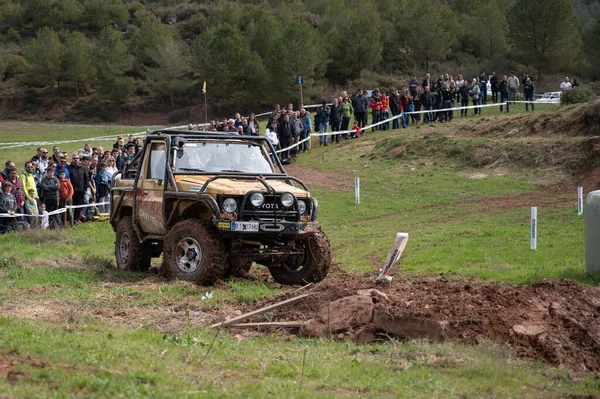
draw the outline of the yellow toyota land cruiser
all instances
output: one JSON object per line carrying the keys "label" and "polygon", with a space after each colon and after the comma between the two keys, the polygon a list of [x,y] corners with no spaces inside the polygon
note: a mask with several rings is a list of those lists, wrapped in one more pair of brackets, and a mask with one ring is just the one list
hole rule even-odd
{"label": "yellow toyota land cruiser", "polygon": [[266,266],[277,283],[293,285],[321,281],[326,275],[332,263],[330,244],[317,223],[317,201],[302,181],[287,175],[272,146],[264,137],[247,136],[208,132],[157,130],[147,134],[143,148],[126,168],[113,176],[110,222],[116,234],[115,247],[116,262],[119,268],[130,270],[148,270],[152,257],[163,255],[163,271],[170,277],[205,284],[211,284],[223,277],[249,271],[254,262]]}

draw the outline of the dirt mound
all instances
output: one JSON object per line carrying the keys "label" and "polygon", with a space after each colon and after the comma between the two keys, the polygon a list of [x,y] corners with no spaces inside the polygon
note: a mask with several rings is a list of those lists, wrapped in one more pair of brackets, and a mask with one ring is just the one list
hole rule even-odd
{"label": "dirt mound", "polygon": [[[375,338],[381,330],[381,321],[356,323],[364,318],[358,309],[362,303],[355,296],[358,290],[376,288],[388,296],[387,300],[379,298],[374,306],[373,314],[412,323],[410,327],[425,328],[424,338],[431,338],[432,334],[451,341],[475,344],[485,340],[494,340],[510,344],[518,355],[526,358],[542,360],[550,364],[575,370],[600,371],[600,287],[586,287],[569,280],[544,280],[524,286],[476,281],[450,281],[442,278],[396,279],[389,285],[377,285],[372,277],[337,274],[334,278],[305,290],[310,294],[305,300],[292,306],[276,310],[269,320],[276,321],[307,321],[316,333],[334,333],[336,337],[363,340],[365,331],[373,333]],[[290,292],[261,300],[254,308],[278,301],[290,296]],[[346,307],[336,300],[347,297],[355,299],[344,299],[350,303],[354,317],[348,317]],[[350,321],[345,329],[339,323],[345,318]]]}

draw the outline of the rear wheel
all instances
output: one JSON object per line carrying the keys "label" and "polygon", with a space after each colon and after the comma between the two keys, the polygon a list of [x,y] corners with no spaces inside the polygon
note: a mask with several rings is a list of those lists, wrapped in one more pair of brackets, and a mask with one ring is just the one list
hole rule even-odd
{"label": "rear wheel", "polygon": [[131,216],[125,216],[118,222],[115,245],[115,257],[118,268],[123,270],[142,271],[146,271],[150,268],[151,260],[151,253],[150,246],[145,244],[140,243],[134,228]]}
{"label": "rear wheel", "polygon": [[194,281],[200,284],[212,284],[224,276],[226,268],[226,253],[221,239],[212,228],[198,220],[185,220],[176,224],[165,237],[163,251],[163,256],[165,272],[169,277],[190,281]]}
{"label": "rear wheel", "polygon": [[296,249],[301,250],[303,253],[299,255],[294,255],[289,257],[278,265],[270,266],[269,270],[274,280],[282,284],[291,285],[295,285],[306,284],[312,282],[319,282],[325,278],[332,264],[332,256],[329,241],[320,229],[306,239],[296,243]]}

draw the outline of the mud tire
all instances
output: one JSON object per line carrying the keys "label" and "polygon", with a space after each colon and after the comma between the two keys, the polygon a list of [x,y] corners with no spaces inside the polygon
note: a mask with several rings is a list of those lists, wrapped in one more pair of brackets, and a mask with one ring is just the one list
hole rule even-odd
{"label": "mud tire", "polygon": [[147,271],[151,265],[151,249],[149,245],[140,243],[134,228],[132,219],[129,215],[121,218],[117,226],[115,245],[115,256],[117,267],[122,270],[139,271]]}
{"label": "mud tire", "polygon": [[[208,225],[198,220],[185,220],[176,224],[165,237],[163,251],[163,266],[165,275],[170,278],[191,281],[204,285],[212,285],[219,279],[224,277],[227,264],[227,257],[222,241],[216,232]],[[191,252],[191,258],[185,259],[184,254]]]}
{"label": "mud tire", "polygon": [[287,285],[301,285],[313,282],[319,282],[325,278],[332,264],[332,254],[329,241],[321,230],[319,230],[300,242],[300,246],[305,250],[304,256],[300,259],[282,261],[278,266],[276,265],[269,267],[269,271],[276,282]]}

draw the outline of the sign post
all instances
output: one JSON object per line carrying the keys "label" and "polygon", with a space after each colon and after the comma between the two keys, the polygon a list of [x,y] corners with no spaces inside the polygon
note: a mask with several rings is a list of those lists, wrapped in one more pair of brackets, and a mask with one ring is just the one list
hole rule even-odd
{"label": "sign post", "polygon": [[203,85],[202,92],[204,96],[205,102],[205,123],[208,124],[207,109],[207,104],[206,87],[206,81],[204,81]]}
{"label": "sign post", "polygon": [[387,276],[393,264],[397,262],[406,246],[409,237],[408,233],[397,233],[395,241],[391,251],[377,279],[377,282],[388,282],[392,280],[392,276]]}
{"label": "sign post", "polygon": [[302,90],[303,82],[303,76],[298,76],[297,79],[297,84],[299,85],[300,93],[300,103],[298,108],[300,111],[303,107],[303,94]]}

